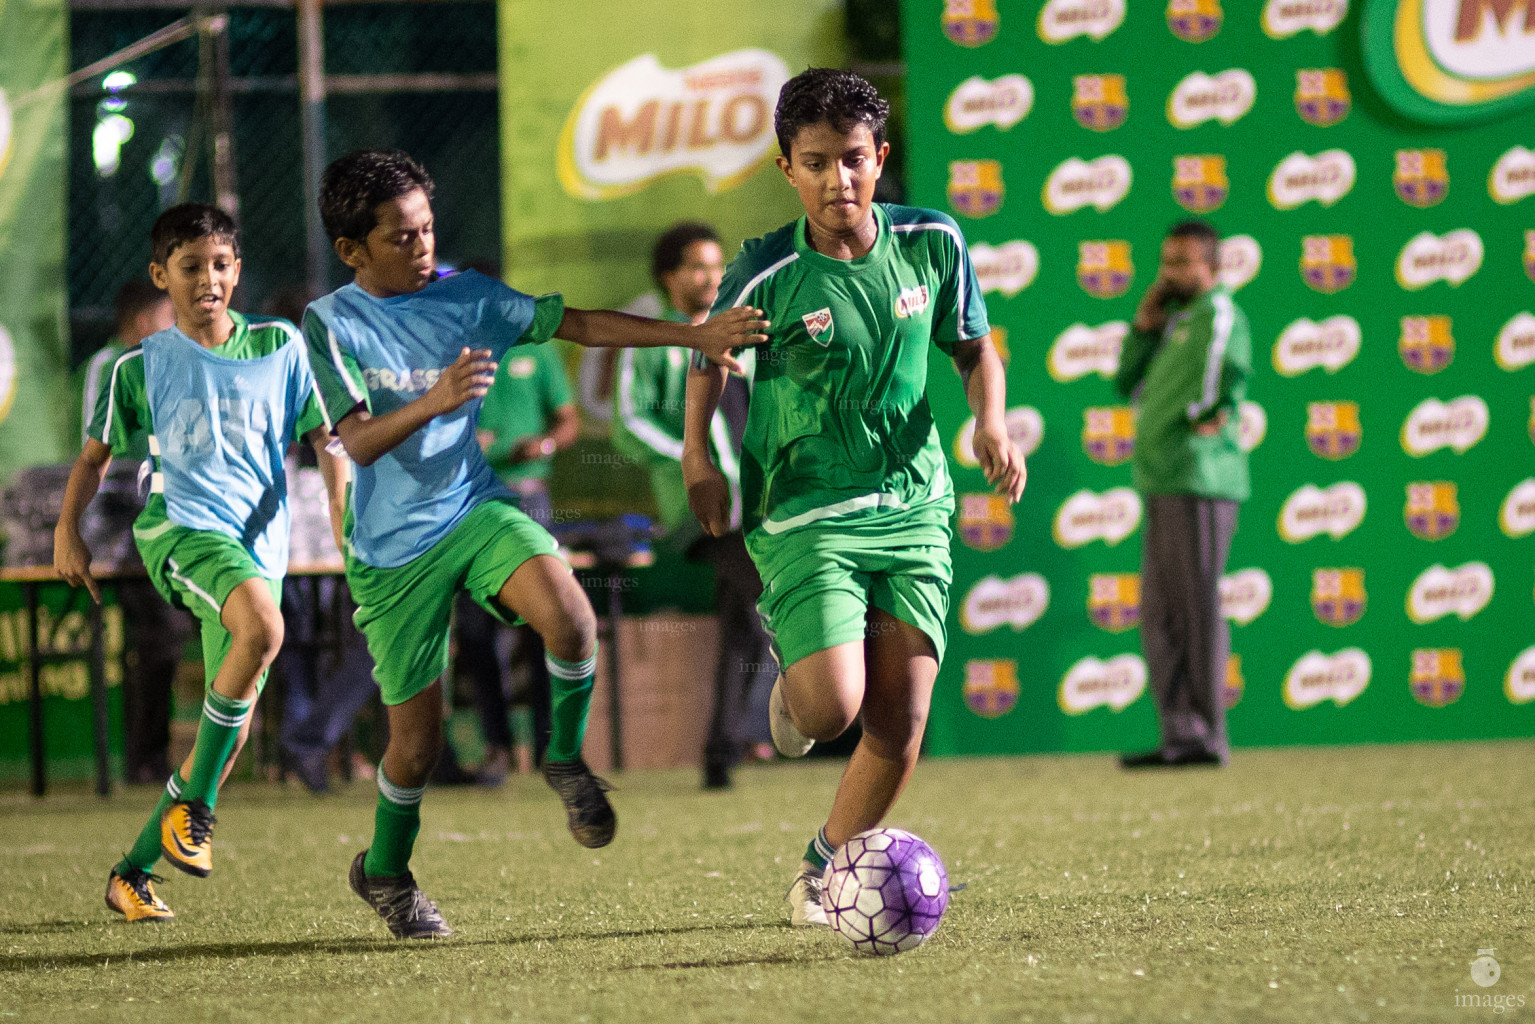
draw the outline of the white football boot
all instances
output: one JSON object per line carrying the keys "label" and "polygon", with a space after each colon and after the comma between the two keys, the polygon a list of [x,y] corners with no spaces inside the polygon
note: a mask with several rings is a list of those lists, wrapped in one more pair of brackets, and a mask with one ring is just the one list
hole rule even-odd
{"label": "white football boot", "polygon": [[826,927],[829,923],[822,904],[823,896],[823,874],[807,862],[803,861],[785,898],[791,905],[791,927]]}
{"label": "white football boot", "polygon": [[[799,758],[805,756],[813,746],[815,741],[805,736],[795,727],[782,695],[783,676],[781,674],[775,681],[771,692],[769,708],[770,716],[770,731],[774,746],[779,753],[788,758]],[[824,923],[824,916],[820,923]]]}

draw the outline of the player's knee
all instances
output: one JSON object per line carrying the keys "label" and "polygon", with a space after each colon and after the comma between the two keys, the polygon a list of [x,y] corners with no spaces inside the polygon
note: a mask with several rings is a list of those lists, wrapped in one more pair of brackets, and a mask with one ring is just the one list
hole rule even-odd
{"label": "player's knee", "polygon": [[284,640],[284,624],[280,613],[275,605],[270,607],[257,607],[230,624],[232,643],[239,645],[265,665],[274,660]]}
{"label": "player's knee", "polygon": [[[388,756],[389,768],[386,773],[393,784],[411,787],[424,785],[437,765],[441,752],[442,741],[440,735],[410,737],[397,744],[392,736]],[[396,772],[401,777],[395,778]]]}
{"label": "player's knee", "polygon": [[558,621],[551,626],[543,637],[546,648],[552,655],[565,661],[583,661],[593,655],[596,646],[597,623],[595,614],[583,595],[579,602],[567,602]]}
{"label": "player's knee", "polygon": [[914,762],[919,754],[928,712],[925,708],[915,708],[903,715],[865,716],[864,737],[876,754],[885,759]]}
{"label": "player's knee", "polygon": [[857,718],[859,707],[837,700],[829,700],[822,702],[816,702],[803,709],[791,705],[789,711],[797,729],[809,738],[821,742],[828,742],[842,735]]}

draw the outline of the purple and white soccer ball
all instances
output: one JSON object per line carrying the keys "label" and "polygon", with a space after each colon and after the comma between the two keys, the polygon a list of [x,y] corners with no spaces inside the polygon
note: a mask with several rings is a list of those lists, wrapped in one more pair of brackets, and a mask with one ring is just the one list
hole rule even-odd
{"label": "purple and white soccer ball", "polygon": [[891,955],[920,946],[936,930],[949,904],[948,878],[943,862],[927,843],[907,830],[878,828],[858,834],[839,849],[825,870],[823,904],[831,929],[853,943],[859,951],[876,955]]}

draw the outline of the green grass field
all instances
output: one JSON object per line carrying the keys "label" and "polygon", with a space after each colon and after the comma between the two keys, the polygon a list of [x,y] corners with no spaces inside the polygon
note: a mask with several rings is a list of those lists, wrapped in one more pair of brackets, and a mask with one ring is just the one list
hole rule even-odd
{"label": "green grass field", "polygon": [[[0,1021],[265,1022],[585,1022],[1118,1021],[1463,1021],[1535,1017],[1535,747],[1509,743],[1239,751],[1229,770],[1129,776],[1100,756],[925,761],[891,822],[923,834],[945,858],[956,891],[946,921],[927,947],[890,959],[862,958],[831,933],[789,930],[782,898],[794,862],[822,818],[840,767],[822,762],[742,770],[733,793],[701,794],[694,773],[633,773],[617,779],[620,832],[611,848],[586,852],[568,839],[557,803],[536,778],[520,777],[499,792],[429,791],[414,869],[459,935],[445,944],[396,943],[344,883],[346,867],[371,830],[373,791],[364,783],[325,799],[275,787],[235,784],[220,802],[215,875],[205,882],[178,875],[159,889],[180,917],[168,925],[125,926],[101,903],[106,871],[137,828],[155,793],[130,789],[105,802],[80,794],[34,802],[16,793],[1,796]],[[1472,984],[1469,962],[1494,947],[1504,976],[1488,990]],[[1511,1015],[1456,1003],[1470,994],[1526,1001]]]}

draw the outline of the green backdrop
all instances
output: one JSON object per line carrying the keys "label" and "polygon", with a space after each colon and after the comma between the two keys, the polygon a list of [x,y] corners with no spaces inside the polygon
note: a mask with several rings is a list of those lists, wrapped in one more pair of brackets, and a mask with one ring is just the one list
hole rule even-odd
{"label": "green backdrop", "polygon": [[[936,754],[1143,747],[1155,743],[1155,717],[1137,637],[1140,504],[1129,488],[1133,414],[1112,391],[1119,339],[1156,267],[1160,237],[1173,222],[1198,214],[1224,233],[1223,269],[1253,327],[1255,373],[1243,419],[1255,483],[1229,560],[1226,609],[1234,631],[1226,700],[1236,745],[1532,735],[1535,725],[1535,201],[1534,33],[1520,31],[1522,6],[1478,0],[999,0],[905,0],[902,14],[910,97],[909,188],[914,202],[954,212],[968,238],[1008,354],[1010,428],[1030,452],[1028,492],[1012,512],[987,499],[981,473],[961,460],[951,644],[935,698],[928,743]],[[936,372],[932,399],[951,448],[968,414],[954,373]]]}

